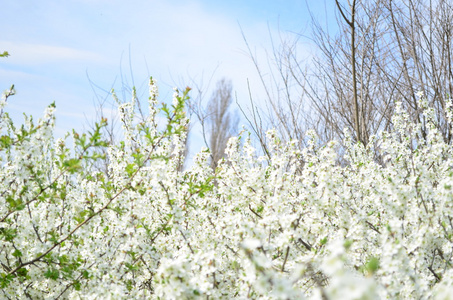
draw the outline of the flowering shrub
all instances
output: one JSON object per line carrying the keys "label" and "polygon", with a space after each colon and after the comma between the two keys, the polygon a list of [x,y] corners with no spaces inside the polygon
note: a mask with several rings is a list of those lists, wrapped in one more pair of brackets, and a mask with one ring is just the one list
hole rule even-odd
{"label": "flowering shrub", "polygon": [[[6,93],[1,103],[0,138],[0,278],[0,298],[65,299],[209,299],[252,298],[275,299],[397,299],[429,298],[448,299],[453,293],[453,192],[453,155],[451,146],[444,143],[435,125],[435,116],[422,97],[420,103],[430,130],[423,136],[418,124],[412,124],[400,106],[393,119],[394,129],[371,141],[379,146],[385,162],[378,164],[371,149],[353,143],[346,134],[345,164],[339,166],[335,142],[319,148],[314,134],[310,132],[311,144],[302,151],[297,150],[295,141],[283,144],[273,130],[268,132],[269,157],[259,157],[246,133],[230,140],[226,158],[213,173],[210,167],[208,150],[198,152],[189,170],[180,170],[188,121],[183,113],[188,90],[174,95],[173,105],[160,108],[168,120],[162,131],[156,122],[157,90],[155,82],[150,80],[149,117],[145,122],[136,122],[134,100],[119,106],[125,140],[116,145],[109,145],[102,137],[103,119],[90,134],[72,134],[73,147],[68,146],[68,139],[53,138],[55,106],[49,106],[43,118],[35,124],[31,117],[26,117],[24,126],[16,127],[3,109],[11,92]],[[100,172],[99,163],[107,164],[108,172]]]}

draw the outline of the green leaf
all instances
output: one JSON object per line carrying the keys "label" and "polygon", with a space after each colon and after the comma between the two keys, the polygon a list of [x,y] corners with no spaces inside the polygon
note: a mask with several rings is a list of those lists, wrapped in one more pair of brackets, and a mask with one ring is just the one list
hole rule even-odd
{"label": "green leaf", "polygon": [[56,269],[48,269],[44,274],[45,277],[49,279],[56,280],[59,278],[59,271]]}
{"label": "green leaf", "polygon": [[61,255],[63,256],[59,256],[58,259],[61,265],[62,264],[66,264],[69,260],[67,255]]}
{"label": "green leaf", "polygon": [[378,258],[374,257],[372,257],[366,264],[365,266],[367,271],[368,271],[372,274],[374,274],[379,268],[380,263]]}
{"label": "green leaf", "polygon": [[1,273],[0,276],[0,288],[3,288],[1,289],[8,287],[9,283],[13,280],[14,276],[15,275],[11,274]]}
{"label": "green leaf", "polygon": [[76,291],[80,291],[81,289],[81,283],[77,280],[76,279],[73,283],[74,288]]}
{"label": "green leaf", "polygon": [[15,257],[21,257],[22,256],[22,252],[20,250],[16,249],[13,253],[12,255]]}
{"label": "green leaf", "polygon": [[264,211],[264,207],[265,206],[261,205],[257,208],[257,213],[262,213]]}
{"label": "green leaf", "polygon": [[4,135],[0,137],[0,145],[1,149],[9,148],[10,147],[12,143],[12,139],[7,135]]}
{"label": "green leaf", "polygon": [[72,159],[67,160],[62,164],[65,166],[69,173],[73,174],[74,173],[78,170],[81,169],[80,162],[80,160],[74,158]]}
{"label": "green leaf", "polygon": [[16,229],[8,228],[0,228],[0,237],[3,236],[4,240],[8,241],[12,241],[17,235],[17,231]]}
{"label": "green leaf", "polygon": [[136,170],[135,167],[135,165],[133,164],[128,164],[125,169],[126,173],[130,176],[132,176]]}
{"label": "green leaf", "polygon": [[346,250],[350,250],[348,249],[352,246],[353,242],[352,240],[345,240],[344,243],[344,247]]}
{"label": "green leaf", "polygon": [[84,210],[80,212],[79,213],[78,215],[74,217],[74,220],[76,220],[78,224],[79,224],[85,221],[86,218],[85,217],[90,214],[90,211],[88,210]]}
{"label": "green leaf", "polygon": [[125,266],[131,271],[136,271],[140,269],[139,267],[132,264],[126,263]]}
{"label": "green leaf", "polygon": [[50,235],[50,236],[48,240],[54,243],[58,243],[59,238],[58,233],[54,230],[51,231],[47,233]]}
{"label": "green leaf", "polygon": [[16,272],[19,277],[26,277],[28,273],[28,270],[25,268],[19,268],[21,269],[17,270],[17,272]]}

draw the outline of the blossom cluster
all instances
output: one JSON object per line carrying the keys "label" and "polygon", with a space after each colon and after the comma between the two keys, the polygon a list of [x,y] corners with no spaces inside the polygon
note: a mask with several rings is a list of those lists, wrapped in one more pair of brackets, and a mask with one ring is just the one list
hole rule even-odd
{"label": "blossom cluster", "polygon": [[[119,107],[125,139],[117,144],[107,144],[101,132],[107,121],[103,120],[86,134],[72,133],[73,147],[69,141],[70,135],[62,139],[54,139],[55,106],[51,104],[37,124],[28,116],[22,126],[16,127],[5,111],[0,114],[0,298],[9,299],[230,299],[235,298],[276,299],[449,299],[453,293],[453,151],[437,130],[435,116],[427,105],[423,112],[429,131],[424,133],[418,124],[411,123],[403,109],[399,106],[393,119],[393,130],[372,138],[368,147],[353,142],[346,131],[344,154],[339,164],[339,147],[334,141],[320,147],[313,132],[306,133],[311,138],[307,148],[300,150],[296,141],[282,142],[274,130],[267,132],[268,154],[261,156],[245,132],[229,141],[225,158],[215,170],[211,170],[209,150],[205,149],[196,155],[190,168],[181,171],[188,122],[183,109],[189,90],[175,93],[172,105],[159,108],[168,121],[162,129],[157,124],[157,86],[150,80],[149,117],[137,122],[134,100]],[[376,148],[382,159],[376,159]]]}

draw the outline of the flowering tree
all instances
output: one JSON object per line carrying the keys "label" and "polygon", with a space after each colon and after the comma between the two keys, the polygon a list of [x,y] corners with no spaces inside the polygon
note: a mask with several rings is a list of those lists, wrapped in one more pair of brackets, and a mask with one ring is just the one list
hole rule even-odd
{"label": "flowering tree", "polygon": [[[88,134],[72,133],[73,147],[68,146],[68,139],[55,139],[53,135],[55,106],[51,104],[36,125],[29,116],[23,125],[16,127],[3,109],[12,90],[6,93],[1,103],[0,168],[0,294],[2,298],[63,299],[164,299],[221,298],[308,299],[445,298],[452,294],[453,218],[453,153],[435,126],[435,115],[422,96],[419,101],[429,128],[429,134],[422,135],[418,124],[409,123],[407,114],[400,107],[393,118],[395,130],[373,138],[366,148],[360,144],[354,144],[346,131],[346,165],[338,165],[335,141],[319,148],[314,132],[307,133],[311,138],[307,148],[299,151],[296,140],[283,144],[274,130],[268,132],[270,158],[258,156],[246,131],[229,141],[226,159],[220,162],[215,173],[210,166],[208,149],[197,154],[191,168],[182,172],[179,167],[184,151],[187,120],[183,111],[189,90],[175,93],[172,105],[157,109],[157,90],[155,82],[150,80],[149,115],[145,121],[136,121],[133,102],[120,105],[119,110],[125,139],[114,146],[105,142],[101,133],[107,121],[103,120]],[[166,116],[166,124],[161,130],[156,121],[158,110]],[[383,164],[375,163],[375,145],[385,158]],[[104,159],[109,171],[102,172],[94,166]],[[449,106],[448,113],[450,123],[453,115]]]}

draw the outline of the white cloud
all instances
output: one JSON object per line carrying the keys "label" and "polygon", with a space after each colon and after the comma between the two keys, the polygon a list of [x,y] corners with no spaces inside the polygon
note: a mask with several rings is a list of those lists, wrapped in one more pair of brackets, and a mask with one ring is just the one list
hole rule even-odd
{"label": "white cloud", "polygon": [[[13,78],[15,79],[28,80],[30,81],[35,80],[42,80],[42,77],[32,74],[18,70],[8,70],[0,68],[0,80],[8,84],[8,81]],[[1,88],[6,88],[6,86],[1,86]]]}
{"label": "white cloud", "polygon": [[8,51],[11,56],[3,61],[5,63],[21,65],[34,65],[45,64],[51,62],[60,62],[64,61],[69,63],[82,61],[93,62],[93,61],[100,62],[105,61],[103,57],[98,54],[89,51],[66,47],[41,44],[26,43],[7,41],[0,41],[1,46]]}

